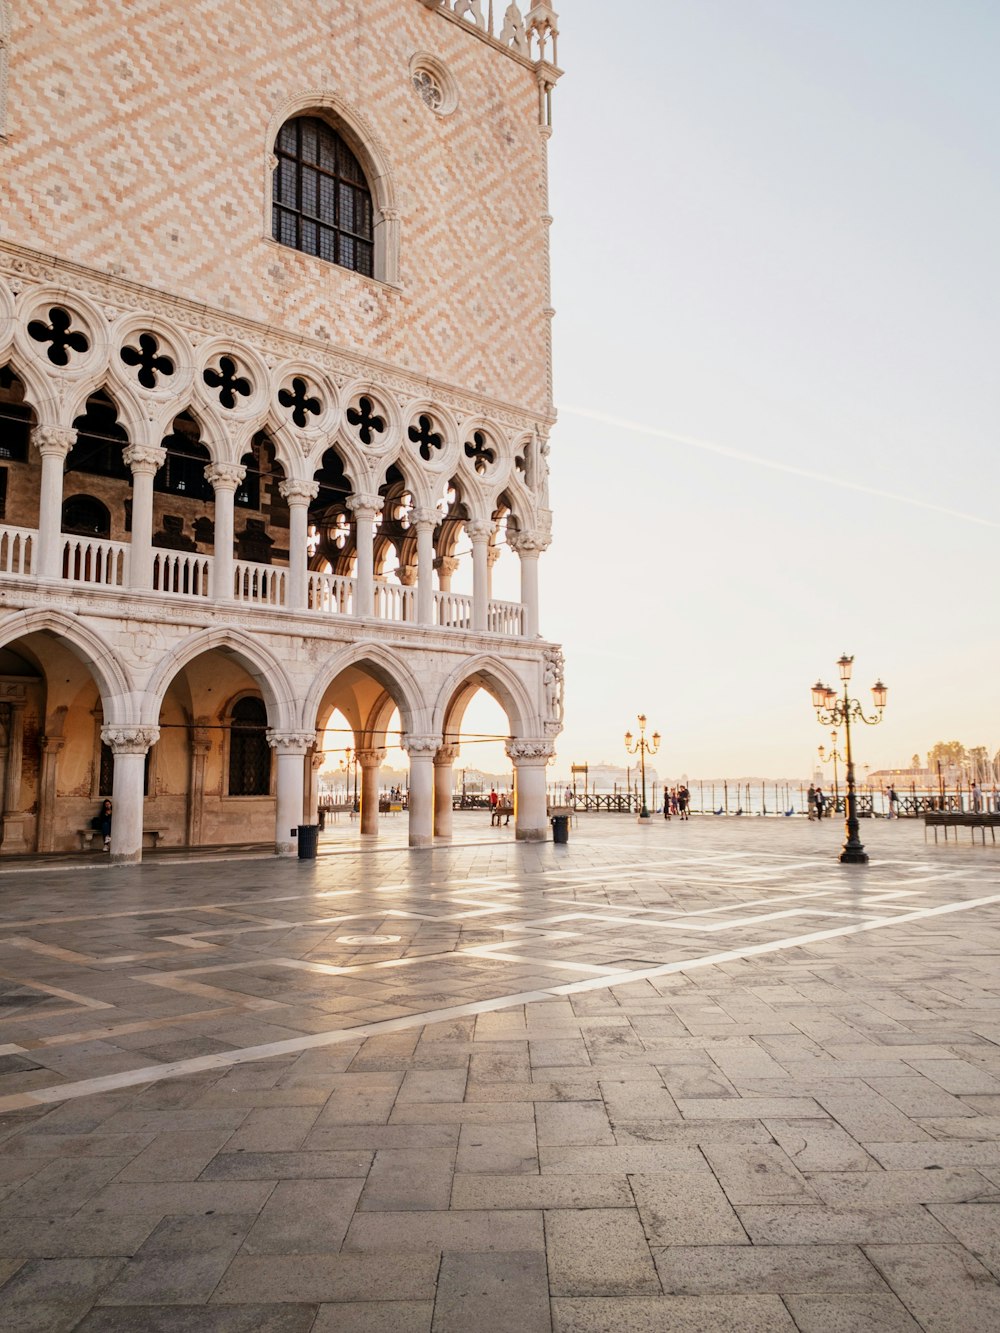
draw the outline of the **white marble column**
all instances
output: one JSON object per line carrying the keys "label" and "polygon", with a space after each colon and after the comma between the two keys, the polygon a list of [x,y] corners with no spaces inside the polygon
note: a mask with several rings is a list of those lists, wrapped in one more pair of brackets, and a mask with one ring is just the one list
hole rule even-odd
{"label": "white marble column", "polygon": [[434,557],[433,534],[439,516],[434,509],[417,508],[411,513],[410,520],[416,530],[417,540],[417,572],[416,619],[418,624],[429,625],[434,623],[434,595],[433,577]]}
{"label": "white marble column", "polygon": [[533,639],[539,637],[539,598],[538,567],[539,555],[549,544],[549,538],[532,533],[508,531],[508,543],[520,558],[521,599],[523,610],[523,627],[522,632],[525,637]]}
{"label": "white marble column", "polygon": [[382,501],[380,496],[358,493],[347,498],[347,505],[353,512],[355,523],[356,566],[355,577],[355,616],[371,618],[374,614],[374,519],[381,509]]}
{"label": "white marble column", "polygon": [[152,536],[153,524],[153,482],[156,473],[166,460],[166,449],[145,445],[130,445],[123,452],[123,458],[132,471],[132,527],[129,560],[129,586],[134,589],[150,589],[153,581]]}
{"label": "white marble column", "polygon": [[268,742],[276,754],[276,822],[275,845],[276,855],[280,857],[293,857],[298,854],[297,829],[303,823],[304,791],[304,765],[306,753],[316,742],[316,732],[281,732],[269,729],[266,734]]}
{"label": "white marble column", "polygon": [[154,726],[120,725],[106,724],[101,731],[101,737],[114,753],[114,772],[112,794],[111,852],[110,857],[112,864],[129,864],[141,861],[144,802],[144,777],[146,758],[149,748],[159,739],[159,728]]}
{"label": "white marble column", "polygon": [[441,738],[437,736],[419,736],[405,735],[400,743],[409,756],[410,764],[408,795],[408,842],[410,847],[427,847],[433,845],[433,820],[434,790],[433,773],[434,757],[441,745]]}
{"label": "white marble column", "polygon": [[319,493],[319,484],[314,481],[291,479],[279,483],[280,492],[289,505],[290,517],[289,540],[289,584],[285,603],[291,610],[304,610],[308,605],[308,505]]}
{"label": "white marble column", "polygon": [[453,833],[453,808],[454,762],[458,752],[458,745],[442,745],[434,757],[434,835],[436,839],[451,840]]}
{"label": "white marble column", "polygon": [[465,529],[472,542],[473,566],[473,588],[472,629],[479,632],[486,631],[488,622],[489,582],[489,567],[488,560],[489,544],[493,529],[492,523],[484,520],[472,520],[465,523]]}
{"label": "white marble column", "polygon": [[379,803],[378,774],[387,752],[383,749],[358,750],[356,757],[361,767],[360,824],[360,832],[363,837],[377,837],[379,832]]}
{"label": "white marble column", "polygon": [[544,841],[548,835],[548,823],[546,789],[546,766],[554,751],[552,744],[547,738],[523,740],[510,740],[505,750],[515,766],[516,780],[515,805],[515,840]]}
{"label": "white marble column", "polygon": [[7,732],[7,752],[2,797],[2,843],[5,854],[29,851],[23,835],[23,814],[21,810],[21,790],[24,732],[24,717],[26,702],[24,695],[24,686],[8,686],[9,691],[18,691],[16,696],[8,697],[9,717]]}
{"label": "white marble column", "polygon": [[38,425],[31,430],[31,442],[41,456],[41,468],[37,550],[32,552],[31,573],[44,578],[56,578],[62,575],[62,536],[61,532],[64,466],[66,457],[76,440],[77,432],[72,428]]}
{"label": "white marble column", "polygon": [[211,463],[204,468],[204,476],[214,489],[214,539],[211,593],[213,599],[231,601],[234,597],[234,509],[235,491],[246,478],[246,469],[242,464],[222,463]]}

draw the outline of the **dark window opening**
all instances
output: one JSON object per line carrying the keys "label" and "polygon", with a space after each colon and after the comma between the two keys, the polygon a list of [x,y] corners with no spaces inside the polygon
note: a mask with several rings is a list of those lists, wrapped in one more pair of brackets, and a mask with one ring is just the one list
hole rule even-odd
{"label": "dark window opening", "polygon": [[[111,748],[102,741],[101,745],[99,775],[99,790],[98,795],[102,798],[106,797],[110,798],[113,794],[114,764],[114,754]],[[152,748],[145,755],[143,794],[145,798],[149,793],[149,780],[150,760]]]}
{"label": "dark window opening", "polygon": [[266,738],[267,718],[265,705],[260,698],[247,697],[237,701],[233,706],[230,719],[229,792],[230,796],[266,796],[270,793],[271,750]]}
{"label": "dark window opening", "polygon": [[363,274],[373,277],[373,200],[360,164],[341,136],[322,120],[306,116],[288,121],[280,131],[274,148],[278,160],[273,179],[273,237],[280,243]]}
{"label": "dark window opening", "polygon": [[28,462],[30,433],[33,422],[33,413],[30,405],[24,402],[24,385],[9,367],[1,367],[0,372],[0,460],[12,462]]}
{"label": "dark window opening", "polygon": [[167,452],[166,461],[154,477],[154,491],[182,496],[204,503],[214,503],[214,489],[205,476],[204,469],[212,460],[208,451],[200,442],[198,424],[185,412],[175,419],[173,433],[162,441],[162,446]]}
{"label": "dark window opening", "polygon": [[69,534],[109,538],[111,529],[110,514],[108,509],[100,500],[88,495],[74,495],[65,500],[62,507],[62,531]]}
{"label": "dark window opening", "polygon": [[65,469],[66,473],[74,471],[131,481],[131,472],[123,457],[123,450],[129,443],[127,433],[117,420],[117,408],[106,393],[98,391],[88,399],[85,413],[74,420],[73,425],[77,432],[77,438],[66,459]]}

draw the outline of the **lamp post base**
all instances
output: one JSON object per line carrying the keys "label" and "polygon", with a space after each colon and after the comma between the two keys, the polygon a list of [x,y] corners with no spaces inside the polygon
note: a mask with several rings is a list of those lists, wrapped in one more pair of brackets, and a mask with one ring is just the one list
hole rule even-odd
{"label": "lamp post base", "polygon": [[643,805],[638,815],[637,820],[638,823],[651,823],[652,817],[650,812],[647,807]]}
{"label": "lamp post base", "polygon": [[860,845],[856,847],[846,846],[842,851],[839,859],[841,863],[848,864],[869,864],[869,855],[864,850]]}

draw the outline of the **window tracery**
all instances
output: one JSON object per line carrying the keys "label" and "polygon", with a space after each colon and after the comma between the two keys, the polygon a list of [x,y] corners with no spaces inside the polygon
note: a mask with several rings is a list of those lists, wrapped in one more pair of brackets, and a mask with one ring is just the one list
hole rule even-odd
{"label": "window tracery", "polygon": [[279,243],[370,277],[374,276],[374,212],[372,196],[360,162],[342,137],[327,122],[316,117],[300,116],[285,122],[278,134],[274,152],[277,160],[272,189],[272,236]]}

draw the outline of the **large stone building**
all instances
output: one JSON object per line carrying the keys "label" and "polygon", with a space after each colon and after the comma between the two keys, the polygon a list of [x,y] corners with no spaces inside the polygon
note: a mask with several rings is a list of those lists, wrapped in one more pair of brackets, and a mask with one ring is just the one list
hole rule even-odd
{"label": "large stone building", "polygon": [[[293,853],[295,828],[313,816],[323,733],[335,709],[348,721],[362,769],[362,832],[378,833],[377,771],[395,715],[409,762],[409,842],[418,847],[450,834],[453,761],[467,703],[482,687],[506,710],[518,791],[517,836],[545,836],[545,766],[561,724],[561,653],[539,635],[537,560],[550,541],[547,440],[552,423],[546,155],[555,67],[555,15],[547,3],[496,5],[477,0],[117,0],[0,0],[0,788],[3,855],[77,847],[105,794],[113,797],[112,860],[135,861],[152,836],[171,846],[256,840]],[[520,563],[518,600],[491,597],[492,566],[501,548]]]}

